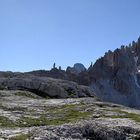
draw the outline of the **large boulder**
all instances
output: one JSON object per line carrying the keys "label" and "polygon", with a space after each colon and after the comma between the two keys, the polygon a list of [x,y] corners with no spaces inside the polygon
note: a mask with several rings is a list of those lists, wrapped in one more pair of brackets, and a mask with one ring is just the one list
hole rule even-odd
{"label": "large boulder", "polygon": [[73,98],[90,96],[94,96],[94,92],[89,87],[78,85],[77,83],[64,80],[57,79],[44,77],[40,77],[27,74],[21,74],[21,75],[10,77],[1,77],[0,80],[0,87],[1,89],[18,90],[25,90],[30,91],[34,93],[43,97],[60,98],[66,98],[73,97]]}

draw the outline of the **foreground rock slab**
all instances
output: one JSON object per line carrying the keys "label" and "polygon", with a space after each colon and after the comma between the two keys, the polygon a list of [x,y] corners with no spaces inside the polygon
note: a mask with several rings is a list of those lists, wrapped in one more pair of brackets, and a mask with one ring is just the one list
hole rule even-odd
{"label": "foreground rock slab", "polygon": [[140,137],[140,111],[122,106],[114,104],[101,102],[95,98],[91,97],[87,98],[63,99],[45,99],[38,96],[30,92],[25,91],[13,90],[12,91],[8,90],[0,91],[0,138],[3,140],[7,139],[12,140],[58,140],[119,140],[138,140]]}

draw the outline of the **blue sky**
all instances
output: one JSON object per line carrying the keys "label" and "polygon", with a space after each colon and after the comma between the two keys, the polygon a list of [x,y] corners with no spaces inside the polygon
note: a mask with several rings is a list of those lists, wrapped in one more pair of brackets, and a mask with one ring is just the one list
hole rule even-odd
{"label": "blue sky", "polygon": [[114,49],[121,46],[122,44],[126,45],[132,41],[137,39],[140,35],[140,0],[0,0],[0,70],[23,71],[28,71],[38,69],[50,69],[55,61],[58,67],[60,65],[64,68],[69,65],[71,66],[77,62],[83,63],[87,68],[90,64],[92,60],[94,63],[96,59],[103,55],[106,51]]}

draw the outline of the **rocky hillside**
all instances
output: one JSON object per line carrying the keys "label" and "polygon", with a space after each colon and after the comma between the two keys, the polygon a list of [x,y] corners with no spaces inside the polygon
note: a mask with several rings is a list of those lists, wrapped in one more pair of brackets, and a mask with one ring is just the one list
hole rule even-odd
{"label": "rocky hillside", "polygon": [[127,108],[119,105],[108,103],[104,103],[99,101],[95,98],[90,98],[56,99],[49,99],[41,98],[30,92],[17,90],[2,90],[0,93],[0,139],[3,140],[64,140],[140,140],[140,111],[138,110]]}
{"label": "rocky hillside", "polygon": [[66,70],[59,69],[55,67],[55,68],[50,69],[52,70],[39,70],[28,72],[25,74],[30,74],[35,76],[44,77],[49,77],[57,79],[61,79],[66,80],[73,81],[81,85],[85,85],[88,86],[90,81],[89,82],[89,77],[87,69],[85,68],[83,64],[77,63],[72,67],[68,66]]}
{"label": "rocky hillside", "polygon": [[86,70],[82,64],[75,64],[74,67],[68,67],[66,71],[65,71],[58,69],[53,69],[50,71],[38,71],[30,72],[30,74],[41,76],[51,77],[59,79],[70,80],[68,81],[73,81],[81,85],[84,85],[89,86],[93,89],[95,93],[100,99],[104,101],[108,101],[116,103],[125,105],[127,106],[140,108],[140,40],[139,38],[137,42],[133,42],[127,46],[121,46],[121,48],[114,51],[109,51],[102,57],[98,59],[94,65],[90,64],[92,65]]}
{"label": "rocky hillside", "polygon": [[61,69],[61,67],[57,68],[55,66],[49,71],[44,70],[40,70],[24,73],[0,72],[0,87],[4,89],[20,89],[31,91],[39,95],[59,98],[80,97],[90,96],[94,96],[94,94],[103,101],[107,101],[115,103],[122,104],[127,106],[140,108],[140,40],[139,38],[137,42],[133,42],[128,46],[121,46],[121,48],[114,51],[109,51],[102,57],[98,59],[94,65],[92,64],[87,70],[83,65],[79,63],[76,64],[72,67],[67,67],[66,71]]}
{"label": "rocky hillside", "polygon": [[116,49],[113,53],[112,51],[108,51],[105,55],[96,61],[96,62],[91,69],[90,67],[89,73],[88,71],[90,78],[90,86],[94,89],[97,96],[101,99],[105,101],[110,101],[116,103],[122,104],[133,107],[140,107],[140,56],[140,39],[137,40],[139,41],[131,43],[128,48],[128,46],[123,46],[119,49]]}

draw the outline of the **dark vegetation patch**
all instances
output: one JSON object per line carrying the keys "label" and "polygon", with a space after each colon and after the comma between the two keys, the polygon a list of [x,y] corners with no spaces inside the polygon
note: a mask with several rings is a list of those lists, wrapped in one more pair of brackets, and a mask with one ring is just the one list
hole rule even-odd
{"label": "dark vegetation patch", "polygon": [[38,98],[37,97],[28,92],[16,92],[15,95],[17,96],[21,96],[31,98],[36,99],[34,98]]}

